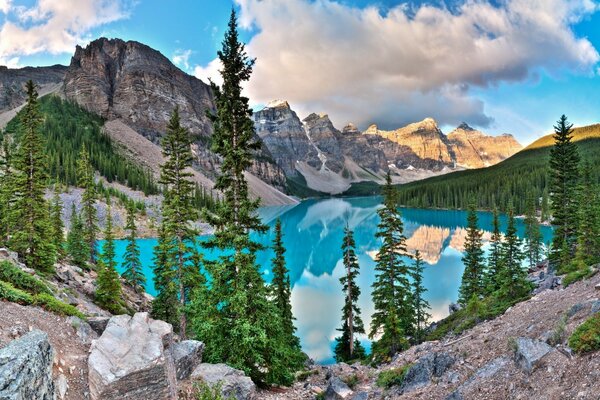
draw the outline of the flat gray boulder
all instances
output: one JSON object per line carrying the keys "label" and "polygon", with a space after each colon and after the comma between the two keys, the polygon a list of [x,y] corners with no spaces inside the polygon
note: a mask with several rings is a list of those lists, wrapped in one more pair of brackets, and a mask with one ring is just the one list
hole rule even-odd
{"label": "flat gray boulder", "polygon": [[201,363],[204,346],[202,342],[194,340],[186,340],[173,344],[173,357],[175,365],[177,379],[182,380],[187,379],[195,368]]}
{"label": "flat gray boulder", "polygon": [[339,377],[333,376],[329,381],[327,389],[325,393],[325,400],[339,400],[350,399],[353,392],[346,383],[342,381]]}
{"label": "flat gray boulder", "polygon": [[553,347],[542,341],[522,337],[516,338],[515,357],[515,362],[524,371],[529,373],[539,364],[542,358],[553,350]]}
{"label": "flat gray boulder", "polygon": [[91,400],[115,400],[119,399],[138,400],[168,400],[177,398],[176,376],[171,352],[172,338],[173,334],[171,325],[166,322],[150,319],[147,313],[136,313],[133,317],[126,315],[113,316],[109,321],[106,328],[100,338],[92,342],[88,364],[89,371],[88,380]]}
{"label": "flat gray boulder", "polygon": [[203,363],[194,369],[191,375],[191,379],[201,380],[209,386],[214,387],[220,384],[223,397],[226,398],[232,397],[237,400],[241,400],[254,399],[256,391],[256,386],[249,377],[245,376],[244,372],[233,368],[225,364],[211,364]]}
{"label": "flat gray boulder", "polygon": [[401,386],[401,391],[404,393],[409,392],[423,386],[428,385],[433,377],[440,378],[454,363],[454,358],[446,352],[439,352],[437,353],[429,353],[422,357],[413,365],[407,370],[404,380]]}
{"label": "flat gray boulder", "polygon": [[38,330],[33,330],[20,338],[12,341],[5,347],[0,350],[0,399],[15,400],[55,400],[55,389],[52,377],[53,350],[46,333]]}

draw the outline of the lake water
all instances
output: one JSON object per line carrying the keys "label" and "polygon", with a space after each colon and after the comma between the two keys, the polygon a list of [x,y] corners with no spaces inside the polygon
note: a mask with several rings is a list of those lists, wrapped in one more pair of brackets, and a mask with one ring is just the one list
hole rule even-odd
{"label": "lake water", "polygon": [[[379,196],[347,199],[308,200],[292,207],[267,207],[260,210],[262,221],[272,227],[277,217],[282,220],[286,258],[292,286],[292,305],[303,350],[317,362],[328,363],[333,361],[333,347],[340,321],[343,296],[339,279],[343,272],[341,246],[346,220],[354,231],[361,273],[358,279],[362,292],[359,302],[365,327],[369,326],[373,308],[370,300],[372,284],[374,280],[374,259],[380,245],[374,234],[379,220],[376,212],[381,202]],[[424,283],[428,290],[426,297],[430,304],[433,320],[438,320],[448,315],[448,305],[457,300],[463,268],[461,260],[466,230],[466,212],[462,211],[402,208],[402,212],[409,251],[420,250],[426,263]],[[141,256],[148,282],[147,291],[151,294],[155,294],[152,282],[153,249],[156,243],[156,239],[140,239]],[[492,227],[492,213],[479,212],[480,228],[484,230],[484,242],[487,249]],[[270,281],[272,250],[259,252],[257,259],[267,281]],[[274,234],[271,230],[268,234],[255,236],[257,240],[267,246],[271,245]],[[126,241],[117,241],[116,247],[119,264],[125,249]],[[551,241],[552,230],[548,227],[542,227],[544,242]],[[518,233],[523,238],[524,228],[522,220],[518,220]],[[501,216],[502,230],[506,229],[506,218]],[[366,347],[370,347],[367,338],[363,336],[362,340]],[[215,254],[205,253],[205,258],[214,258]]]}

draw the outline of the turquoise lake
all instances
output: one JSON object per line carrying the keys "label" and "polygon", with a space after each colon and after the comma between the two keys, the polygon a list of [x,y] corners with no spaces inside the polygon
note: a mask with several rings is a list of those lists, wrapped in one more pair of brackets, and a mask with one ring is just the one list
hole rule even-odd
{"label": "turquoise lake", "polygon": [[[272,227],[278,217],[282,222],[287,264],[292,285],[292,305],[303,350],[317,362],[328,363],[333,361],[333,347],[340,321],[343,296],[339,279],[343,271],[340,246],[346,221],[354,231],[358,256],[361,267],[359,282],[362,292],[359,302],[365,327],[369,326],[373,310],[370,299],[372,283],[374,279],[374,259],[380,245],[374,234],[379,220],[376,212],[382,199],[378,197],[313,200],[305,201],[296,206],[284,207],[264,207],[260,211],[263,222]],[[466,212],[462,211],[401,208],[408,248],[412,252],[420,250],[426,263],[424,282],[428,290],[426,297],[430,304],[433,320],[438,320],[448,315],[448,306],[457,299],[463,268],[461,260],[466,228]],[[147,293],[155,294],[152,282],[153,249],[156,243],[156,239],[140,239],[141,256],[148,282]],[[257,259],[267,281],[270,281],[272,251],[266,250],[259,253]],[[484,242],[487,249],[492,225],[492,213],[479,212],[480,228],[484,230]],[[272,229],[269,233],[254,237],[266,246],[272,244],[273,235]],[[120,263],[126,244],[123,240],[116,242],[117,256]],[[553,230],[549,227],[542,227],[545,244],[551,240]],[[523,221],[518,219],[519,236],[523,237],[524,230]],[[506,216],[501,216],[502,229],[506,229]],[[205,258],[213,258],[216,254],[204,251]],[[367,338],[363,337],[364,346],[370,347]]]}

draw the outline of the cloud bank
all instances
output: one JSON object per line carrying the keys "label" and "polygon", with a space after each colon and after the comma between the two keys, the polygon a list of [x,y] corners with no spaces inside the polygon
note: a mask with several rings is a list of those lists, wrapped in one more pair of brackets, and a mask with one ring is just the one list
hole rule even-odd
{"label": "cloud bank", "polygon": [[[338,127],[350,121],[362,126],[374,122],[389,129],[430,115],[443,124],[455,124],[463,120],[482,127],[489,126],[493,120],[485,111],[484,103],[469,93],[472,87],[485,88],[507,82],[520,82],[536,78],[539,73],[560,74],[565,72],[592,73],[599,59],[599,53],[587,39],[576,36],[572,26],[598,10],[598,4],[591,0],[507,0],[496,6],[484,1],[468,0],[454,9],[428,5],[413,7],[402,5],[391,9],[385,14],[375,7],[359,9],[330,0],[236,0],[241,8],[240,22],[244,28],[253,28],[258,32],[248,44],[248,53],[258,59],[248,91],[254,103],[264,103],[276,98],[285,98],[303,115],[315,111],[327,112]],[[196,69],[203,78],[216,70],[214,61],[209,67]]]}
{"label": "cloud bank", "polygon": [[0,29],[0,64],[7,64],[9,60],[14,67],[18,62],[18,57],[43,52],[54,54],[67,53],[72,53],[76,44],[81,44],[90,40],[89,34],[92,29],[105,24],[128,17],[132,3],[127,0],[39,0],[30,7],[14,5],[11,0],[0,0],[0,12],[9,16]]}

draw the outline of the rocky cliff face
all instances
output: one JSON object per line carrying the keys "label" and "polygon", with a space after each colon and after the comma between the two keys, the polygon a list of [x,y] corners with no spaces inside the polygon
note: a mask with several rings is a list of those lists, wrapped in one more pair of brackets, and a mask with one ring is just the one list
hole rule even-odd
{"label": "rocky cliff face", "polygon": [[5,66],[0,66],[0,113],[17,107],[24,103],[25,99],[24,85],[29,80],[33,80],[42,89],[48,88],[52,85],[61,85],[68,67],[59,65],[44,67],[26,67],[18,69],[9,69]]}

